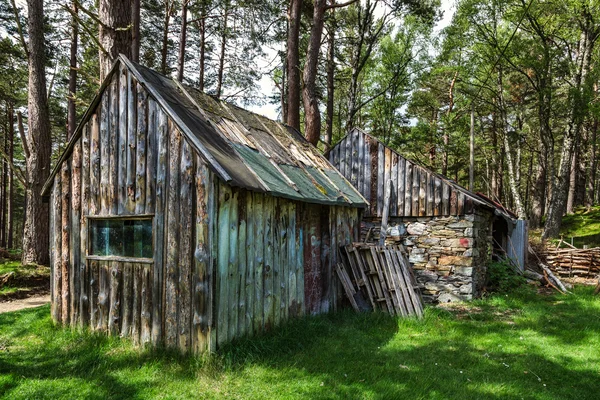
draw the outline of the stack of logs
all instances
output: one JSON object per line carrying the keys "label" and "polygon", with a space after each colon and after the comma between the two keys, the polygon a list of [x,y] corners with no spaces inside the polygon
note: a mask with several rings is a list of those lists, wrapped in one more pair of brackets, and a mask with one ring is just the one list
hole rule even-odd
{"label": "stack of logs", "polygon": [[548,264],[555,273],[562,277],[577,277],[593,279],[600,274],[600,247],[588,249],[568,248],[561,248],[547,247],[541,255],[546,259]]}
{"label": "stack of logs", "polygon": [[340,258],[343,263],[338,263],[336,269],[350,303],[356,311],[364,311],[371,310],[384,312],[397,316],[407,316],[414,315],[418,317],[423,317],[423,307],[421,297],[406,254],[402,246],[377,246],[366,243],[355,243],[340,248]]}

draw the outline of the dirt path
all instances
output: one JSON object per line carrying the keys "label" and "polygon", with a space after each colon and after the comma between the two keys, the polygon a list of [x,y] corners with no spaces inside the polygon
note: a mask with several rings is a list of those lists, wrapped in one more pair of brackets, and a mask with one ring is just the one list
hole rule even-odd
{"label": "dirt path", "polygon": [[0,313],[22,310],[23,309],[36,307],[44,305],[50,303],[50,297],[49,293],[44,295],[34,296],[22,299],[18,299],[4,302],[0,302]]}

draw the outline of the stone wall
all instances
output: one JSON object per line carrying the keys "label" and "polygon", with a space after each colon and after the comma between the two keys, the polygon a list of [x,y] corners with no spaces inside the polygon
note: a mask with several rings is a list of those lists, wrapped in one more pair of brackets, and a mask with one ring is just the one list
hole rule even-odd
{"label": "stone wall", "polygon": [[[486,267],[492,250],[491,225],[494,213],[484,210],[476,210],[475,214],[470,214],[458,217],[413,217],[393,218],[388,222],[386,244],[403,244],[408,252],[409,260],[414,267],[416,277],[426,302],[432,303],[470,300],[480,294],[486,279]],[[378,241],[380,221],[376,219],[365,219],[362,226],[363,238],[370,231],[369,240]]]}

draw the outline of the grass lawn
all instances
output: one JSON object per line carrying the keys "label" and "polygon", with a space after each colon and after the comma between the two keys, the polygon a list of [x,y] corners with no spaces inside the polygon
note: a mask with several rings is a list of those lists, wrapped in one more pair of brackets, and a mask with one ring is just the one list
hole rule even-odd
{"label": "grass lawn", "polygon": [[600,392],[600,298],[591,296],[592,288],[577,288],[575,295],[540,296],[527,289],[515,294],[499,296],[450,309],[428,308],[424,320],[398,320],[379,314],[355,314],[349,311],[295,321],[262,337],[242,340],[221,350],[216,356],[186,357],[164,351],[138,350],[127,341],[90,333],[57,328],[52,325],[47,307],[0,315],[0,395],[7,399],[44,398],[244,398],[425,399],[599,399]]}

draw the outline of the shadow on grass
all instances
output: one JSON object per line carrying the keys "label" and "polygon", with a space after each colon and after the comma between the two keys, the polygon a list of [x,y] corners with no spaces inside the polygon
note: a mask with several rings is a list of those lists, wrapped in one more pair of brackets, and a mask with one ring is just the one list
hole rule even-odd
{"label": "shadow on grass", "polygon": [[[588,351],[589,344],[600,331],[600,319],[590,317],[589,295],[564,300],[560,297],[531,301],[526,297],[475,303],[481,311],[465,317],[437,309],[428,309],[424,320],[398,320],[379,314],[355,314],[348,311],[293,321],[265,335],[238,340],[211,356],[191,357],[163,350],[135,350],[127,342],[101,335],[55,328],[50,321],[47,307],[0,315],[0,350],[0,392],[11,398],[29,397],[35,398],[85,397],[90,398],[191,397],[278,398],[384,398],[439,399],[454,398],[477,399],[565,398],[596,399],[600,390],[598,353],[590,349],[589,364],[569,352]],[[201,381],[209,381],[209,392],[197,392]],[[148,392],[148,387],[157,387],[159,392]],[[558,350],[545,347],[556,343]]]}

